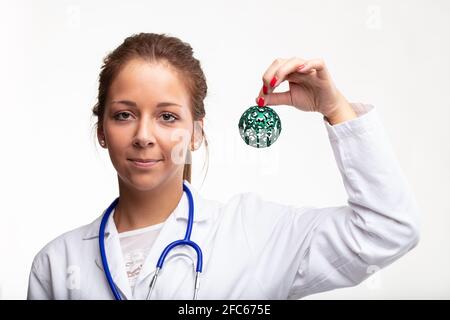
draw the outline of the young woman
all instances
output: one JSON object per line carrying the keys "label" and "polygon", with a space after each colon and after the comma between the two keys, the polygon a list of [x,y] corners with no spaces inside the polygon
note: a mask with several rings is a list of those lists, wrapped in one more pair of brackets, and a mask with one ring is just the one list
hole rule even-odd
{"label": "young woman", "polygon": [[[326,290],[356,285],[377,270],[388,265],[418,244],[418,209],[373,106],[348,102],[336,88],[323,61],[297,58],[275,60],[263,75],[263,86],[256,100],[261,107],[268,105],[291,105],[299,110],[320,112],[348,195],[347,205],[336,207],[294,207],[264,200],[254,193],[236,194],[226,204],[203,198],[190,183],[190,152],[197,150],[203,142],[207,145],[203,130],[205,111],[203,101],[207,92],[206,81],[198,60],[194,58],[191,47],[177,38],[159,34],[141,33],[130,37],[105,58],[100,75],[98,101],[92,112],[98,117],[97,132],[100,145],[108,151],[118,177],[119,197],[93,222],[58,237],[43,248],[34,259],[29,280],[28,299],[295,299]],[[288,81],[290,90],[283,93],[272,92],[282,81]]]}

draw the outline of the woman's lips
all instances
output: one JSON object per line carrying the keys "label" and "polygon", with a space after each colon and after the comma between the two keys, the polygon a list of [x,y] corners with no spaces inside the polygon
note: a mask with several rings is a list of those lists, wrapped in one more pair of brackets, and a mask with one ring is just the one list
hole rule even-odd
{"label": "woman's lips", "polygon": [[128,159],[133,165],[139,168],[150,168],[152,167],[161,161],[162,160],[140,160]]}

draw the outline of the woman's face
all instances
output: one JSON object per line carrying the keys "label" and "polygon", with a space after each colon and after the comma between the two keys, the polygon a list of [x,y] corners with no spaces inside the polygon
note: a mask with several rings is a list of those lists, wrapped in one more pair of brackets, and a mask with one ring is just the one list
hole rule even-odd
{"label": "woman's face", "polygon": [[[135,59],[128,62],[113,81],[108,94],[103,122],[103,133],[99,127],[98,135],[100,139],[104,138],[112,162],[122,182],[133,188],[143,191],[150,190],[167,180],[178,176],[182,179],[186,151],[190,146],[193,129],[193,120],[190,108],[190,94],[178,74],[166,64],[160,63],[151,63],[143,60]],[[143,168],[137,166],[131,159],[149,159],[158,160],[151,167]]]}

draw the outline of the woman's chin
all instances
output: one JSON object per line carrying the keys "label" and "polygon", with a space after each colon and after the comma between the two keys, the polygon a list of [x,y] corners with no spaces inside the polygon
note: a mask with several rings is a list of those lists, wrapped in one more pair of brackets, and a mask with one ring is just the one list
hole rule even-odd
{"label": "woman's chin", "polygon": [[142,191],[142,192],[151,190],[158,186],[160,183],[160,179],[154,175],[131,175],[133,176],[129,176],[126,180],[126,184],[127,184],[129,188],[135,189],[137,191]]}
{"label": "woman's chin", "polygon": [[146,191],[150,191],[155,188],[158,184],[155,180],[149,180],[145,181],[135,181],[132,186],[133,186],[133,188],[139,191],[145,192]]}

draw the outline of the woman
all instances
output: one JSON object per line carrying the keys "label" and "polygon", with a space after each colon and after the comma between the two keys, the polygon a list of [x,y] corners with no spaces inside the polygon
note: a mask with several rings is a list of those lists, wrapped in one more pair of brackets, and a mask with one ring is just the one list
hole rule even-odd
{"label": "woman", "polygon": [[[264,200],[254,193],[238,194],[225,203],[204,199],[190,184],[190,152],[197,150],[206,139],[203,131],[204,107],[207,86],[199,61],[194,58],[191,47],[176,38],[164,35],[143,33],[128,38],[106,57],[100,74],[98,101],[92,112],[98,117],[97,134],[101,146],[107,150],[118,176],[119,201],[92,223],[61,235],[43,248],[34,259],[30,274],[28,299],[192,299],[194,291],[198,299],[296,299],[318,292],[359,284],[377,269],[388,265],[418,244],[418,209],[387,139],[374,107],[363,104],[349,103],[335,87],[323,61],[297,58],[275,60],[263,75],[263,86],[256,100],[259,105],[290,105],[302,111],[321,112],[348,197],[348,206],[322,208],[289,206]],[[156,264],[165,246],[185,235],[190,205],[189,194],[193,197],[194,212],[191,239],[201,248],[203,255],[203,269],[198,279],[194,270],[197,264],[195,247],[177,246],[167,256],[150,295],[149,288],[156,271]],[[274,94],[274,89],[284,81],[288,81],[290,91]],[[99,249],[103,240],[105,255],[103,259]],[[100,230],[103,217],[105,225],[104,234]],[[108,282],[108,269],[112,278]]]}

